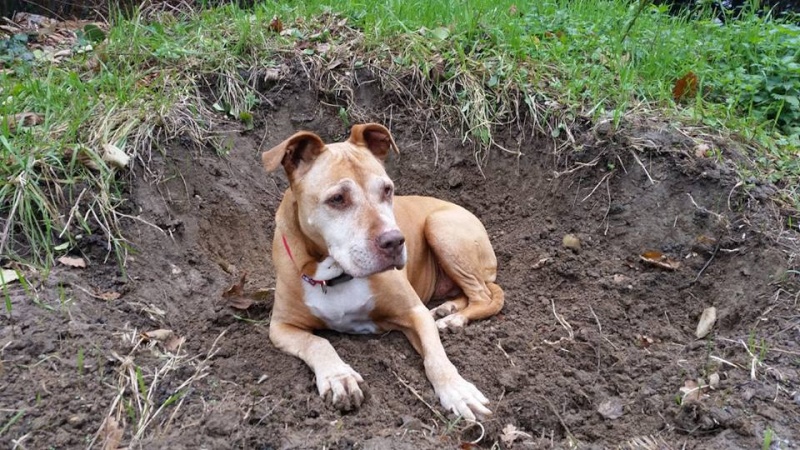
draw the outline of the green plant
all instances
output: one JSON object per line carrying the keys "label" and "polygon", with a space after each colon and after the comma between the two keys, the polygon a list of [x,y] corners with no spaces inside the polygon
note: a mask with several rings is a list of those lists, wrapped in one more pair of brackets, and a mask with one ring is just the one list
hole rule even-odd
{"label": "green plant", "polygon": [[764,433],[762,445],[762,450],[770,450],[774,436],[774,432],[772,428],[768,426]]}

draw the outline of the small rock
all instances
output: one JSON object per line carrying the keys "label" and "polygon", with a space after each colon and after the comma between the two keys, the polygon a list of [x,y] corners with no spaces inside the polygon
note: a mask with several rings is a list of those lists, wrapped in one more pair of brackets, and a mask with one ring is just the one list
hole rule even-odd
{"label": "small rock", "polygon": [[563,247],[571,249],[577,251],[579,251],[581,247],[581,243],[578,237],[572,234],[568,234],[563,237],[562,242]]}
{"label": "small rock", "polygon": [[752,399],[756,392],[753,388],[748,387],[742,392],[742,396],[743,400],[748,401]]}
{"label": "small rock", "polygon": [[77,414],[70,417],[69,416],[68,422],[72,427],[77,428],[82,428],[86,421],[86,415],[84,414]]}
{"label": "small rock", "polygon": [[450,188],[456,188],[462,185],[463,181],[463,177],[462,177],[461,173],[455,170],[451,170],[448,175],[447,181]]}
{"label": "small rock", "polygon": [[606,400],[600,404],[597,410],[604,418],[612,420],[619,418],[623,415],[623,404],[621,399],[617,397],[613,397]]}
{"label": "small rock", "polygon": [[699,320],[698,325],[696,331],[696,337],[700,339],[708,335],[711,331],[716,320],[716,312],[717,312],[715,307],[707,307],[703,312]]}

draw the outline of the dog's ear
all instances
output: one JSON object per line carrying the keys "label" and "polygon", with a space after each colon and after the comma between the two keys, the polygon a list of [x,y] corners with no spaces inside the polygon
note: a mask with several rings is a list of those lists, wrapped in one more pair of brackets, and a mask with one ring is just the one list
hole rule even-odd
{"label": "dog's ear", "polygon": [[262,154],[262,162],[267,172],[273,172],[281,163],[289,176],[301,174],[295,172],[300,169],[304,172],[317,157],[321,153],[325,150],[325,144],[319,136],[311,132],[306,131],[302,131],[295,134],[276,146]]}
{"label": "dog's ear", "polygon": [[367,147],[376,157],[382,161],[386,159],[391,149],[399,155],[399,150],[391,134],[387,128],[382,125],[374,123],[360,124],[352,126],[348,141],[353,144]]}

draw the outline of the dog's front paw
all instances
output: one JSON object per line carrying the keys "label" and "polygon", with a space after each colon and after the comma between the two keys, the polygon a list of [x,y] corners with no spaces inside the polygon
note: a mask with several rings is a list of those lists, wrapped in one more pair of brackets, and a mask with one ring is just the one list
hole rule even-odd
{"label": "dog's front paw", "polygon": [[444,408],[457,416],[460,416],[468,420],[475,420],[492,414],[490,410],[485,406],[490,402],[473,384],[465,380],[459,375],[436,391],[441,404]]}
{"label": "dog's front paw", "polygon": [[348,411],[359,408],[364,400],[364,396],[358,384],[363,382],[363,378],[347,364],[340,367],[325,371],[316,375],[316,382],[319,394],[323,397],[326,403],[331,404],[337,409],[341,411]]}
{"label": "dog's front paw", "polygon": [[328,281],[341,275],[345,272],[338,263],[330,256],[328,256],[322,261],[318,263],[316,271],[313,277],[314,279],[319,280]]}

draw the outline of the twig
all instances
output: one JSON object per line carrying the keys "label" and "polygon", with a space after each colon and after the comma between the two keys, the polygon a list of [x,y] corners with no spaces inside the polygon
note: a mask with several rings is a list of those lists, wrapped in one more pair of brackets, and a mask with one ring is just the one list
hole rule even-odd
{"label": "twig", "polygon": [[400,377],[396,372],[392,371],[392,372],[400,383],[405,387],[419,400],[431,411],[435,414],[434,415],[444,423],[448,423],[447,419],[438,411],[427,402],[424,399],[416,390]]}
{"label": "twig", "polygon": [[710,258],[709,258],[705,264],[698,273],[695,278],[692,282],[692,284],[696,283],[702,275],[712,262],[719,251],[720,245],[720,241],[718,240],[712,253]]}
{"label": "twig", "polygon": [[609,177],[615,173],[612,171],[603,176],[603,177],[588,195],[581,200],[581,202],[584,202],[592,196],[593,194],[605,180]]}
{"label": "twig", "polygon": [[589,305],[589,308],[591,313],[595,319],[598,326],[598,329],[601,336],[606,341],[616,350],[618,350],[617,346],[612,342],[604,335],[602,331],[602,327],[598,317],[595,313],[591,305]]}
{"label": "twig", "polygon": [[637,163],[641,166],[652,185],[655,185],[653,178],[652,178],[644,165],[638,157],[633,150],[631,150],[631,154],[634,158]]}
{"label": "twig", "polygon": [[718,213],[709,210],[697,204],[690,193],[686,193],[692,203],[697,209],[710,215],[712,215],[716,217],[719,222],[720,220],[720,222],[724,220],[724,216]]}
{"label": "twig", "polygon": [[500,343],[499,339],[496,345],[507,359],[508,359],[511,365],[511,366],[515,367],[515,363],[514,362],[510,356],[503,348],[501,345],[501,341]]}

